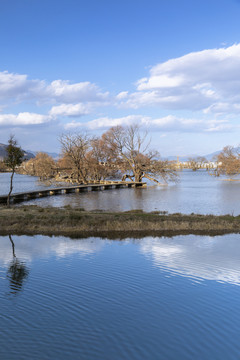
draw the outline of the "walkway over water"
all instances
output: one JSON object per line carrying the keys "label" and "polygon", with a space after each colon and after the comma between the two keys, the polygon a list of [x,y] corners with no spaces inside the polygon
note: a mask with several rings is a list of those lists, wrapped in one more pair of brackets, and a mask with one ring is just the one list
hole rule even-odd
{"label": "walkway over water", "polygon": [[[77,193],[87,191],[99,191],[111,189],[138,187],[146,187],[146,183],[138,182],[106,181],[102,181],[96,184],[86,184],[70,186],[54,188],[44,190],[28,191],[30,192],[13,193],[11,196],[11,202],[13,203],[25,201],[48,196],[65,194],[72,193]],[[2,195],[4,196],[0,196],[0,204],[7,204],[7,195]]]}

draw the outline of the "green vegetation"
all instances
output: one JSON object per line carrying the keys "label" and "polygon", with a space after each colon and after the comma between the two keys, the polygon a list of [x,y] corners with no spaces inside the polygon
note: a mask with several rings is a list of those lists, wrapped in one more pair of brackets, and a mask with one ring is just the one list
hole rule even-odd
{"label": "green vegetation", "polygon": [[133,236],[162,235],[166,233],[179,234],[218,234],[240,232],[240,216],[235,217],[230,215],[219,216],[209,215],[200,215],[194,214],[188,215],[178,214],[165,214],[161,212],[153,212],[147,213],[140,210],[134,210],[123,212],[104,212],[100,210],[88,211],[68,207],[62,208],[43,208],[36,206],[21,206],[12,208],[0,207],[0,234],[26,234],[33,235],[37,234],[54,235],[60,235],[80,237],[93,235],[100,236],[122,237]]}

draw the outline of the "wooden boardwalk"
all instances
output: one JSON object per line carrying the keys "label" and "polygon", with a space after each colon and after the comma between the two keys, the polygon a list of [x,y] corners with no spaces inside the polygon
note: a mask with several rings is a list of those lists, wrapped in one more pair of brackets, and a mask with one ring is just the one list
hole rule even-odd
{"label": "wooden boardwalk", "polygon": [[[146,187],[146,183],[135,182],[109,181],[101,181],[100,183],[90,184],[76,185],[72,186],[60,187],[41,190],[29,191],[30,192],[13,193],[11,196],[11,203],[15,203],[49,196],[65,194],[72,193],[76,193],[90,191],[100,191],[104,190],[113,189],[139,187]],[[0,198],[0,204],[7,204],[7,195],[2,195]]]}

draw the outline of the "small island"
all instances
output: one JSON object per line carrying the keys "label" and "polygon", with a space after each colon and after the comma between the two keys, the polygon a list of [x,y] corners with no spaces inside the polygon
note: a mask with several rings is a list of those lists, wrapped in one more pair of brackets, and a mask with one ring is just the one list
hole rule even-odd
{"label": "small island", "polygon": [[129,236],[134,237],[154,236],[188,234],[197,234],[218,235],[228,233],[236,233],[240,232],[240,216],[226,215],[202,215],[196,214],[184,215],[180,213],[170,214],[158,211],[149,212],[145,212],[141,210],[133,210],[122,212],[111,212],[99,210],[89,211],[79,208],[71,208],[69,205],[63,208],[45,207],[41,207],[33,205],[8,208],[2,207],[0,213],[0,234],[31,235],[35,235],[40,234],[53,236],[62,235],[72,237],[76,237],[99,236],[111,238],[125,238]]}

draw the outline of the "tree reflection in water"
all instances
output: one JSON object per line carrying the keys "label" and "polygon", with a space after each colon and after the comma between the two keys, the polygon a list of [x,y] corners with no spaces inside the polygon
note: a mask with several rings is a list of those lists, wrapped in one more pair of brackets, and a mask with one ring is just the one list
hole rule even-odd
{"label": "tree reflection in water", "polygon": [[16,294],[22,290],[23,284],[27,278],[29,273],[29,269],[26,267],[25,263],[18,260],[15,253],[15,245],[12,239],[12,235],[9,235],[9,239],[12,245],[12,249],[13,259],[10,264],[7,273],[7,277],[9,281],[10,290],[10,294]]}

